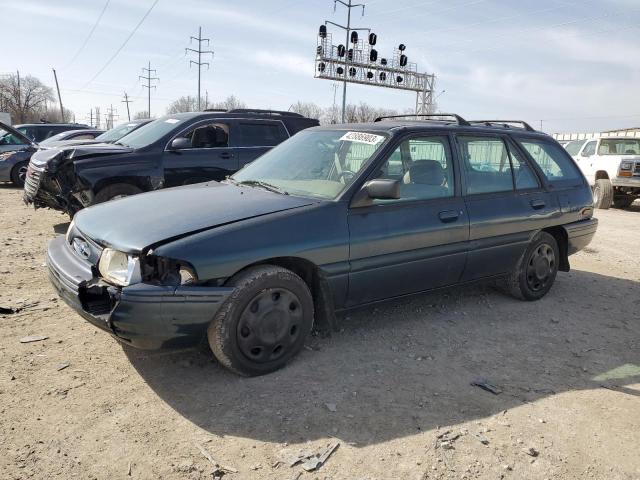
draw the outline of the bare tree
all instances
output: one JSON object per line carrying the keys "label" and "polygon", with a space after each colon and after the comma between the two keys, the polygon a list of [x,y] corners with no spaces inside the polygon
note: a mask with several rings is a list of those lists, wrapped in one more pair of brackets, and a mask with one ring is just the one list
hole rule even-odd
{"label": "bare tree", "polygon": [[[197,111],[197,98],[190,96],[182,96],[170,104],[167,109],[168,114],[176,113]],[[201,105],[205,105],[205,99],[203,96],[201,99]]]}
{"label": "bare tree", "polygon": [[320,119],[323,114],[323,109],[315,103],[311,102],[305,102],[299,101],[294,104],[288,109],[293,112],[298,113],[308,118]]}
{"label": "bare tree", "polygon": [[246,104],[233,95],[231,95],[224,100],[219,102],[215,102],[211,104],[210,108],[228,110],[240,108],[246,108]]}
{"label": "bare tree", "polygon": [[139,111],[134,114],[133,117],[134,120],[144,119],[148,119],[149,118],[149,114],[148,111]]}
{"label": "bare tree", "polygon": [[38,79],[29,75],[20,78],[18,83],[18,76],[14,74],[10,74],[0,80],[0,92],[1,102],[3,106],[11,115],[17,123],[35,122],[41,120],[48,112],[46,106],[47,102],[54,103],[53,89],[45,85]]}

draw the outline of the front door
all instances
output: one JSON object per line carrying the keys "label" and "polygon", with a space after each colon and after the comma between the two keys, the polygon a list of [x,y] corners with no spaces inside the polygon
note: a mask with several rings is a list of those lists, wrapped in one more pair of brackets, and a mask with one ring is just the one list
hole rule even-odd
{"label": "front door", "polygon": [[288,138],[288,133],[281,121],[277,120],[252,120],[238,120],[239,150],[239,168],[251,162],[272,148]]}
{"label": "front door", "polygon": [[405,138],[371,178],[396,178],[401,184],[401,198],[392,200],[374,200],[373,205],[349,209],[350,250],[349,306],[356,305],[453,284],[459,281],[465,262],[469,229],[469,221],[456,176],[448,136],[421,135]]}
{"label": "front door", "polygon": [[239,162],[235,147],[237,140],[236,125],[235,121],[212,119],[199,123],[180,133],[176,138],[181,137],[187,138],[191,144],[186,148],[175,150],[166,150],[163,155],[163,162],[166,187],[170,187],[203,182],[212,180],[220,181],[239,169]]}
{"label": "front door", "polygon": [[469,250],[463,280],[473,280],[511,272],[529,244],[532,233],[546,226],[549,219],[559,211],[557,198],[544,189],[533,168],[528,164],[523,153],[506,137],[495,135],[456,135],[466,194],[465,198],[470,220]]}

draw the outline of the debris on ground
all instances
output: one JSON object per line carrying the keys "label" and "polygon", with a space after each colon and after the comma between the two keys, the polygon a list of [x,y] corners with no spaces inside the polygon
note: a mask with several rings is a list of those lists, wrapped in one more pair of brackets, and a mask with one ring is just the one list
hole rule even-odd
{"label": "debris on ground", "polygon": [[523,452],[528,455],[532,457],[537,457],[539,454],[538,450],[532,447],[528,447],[530,448],[526,448],[522,449]]}
{"label": "debris on ground", "polygon": [[481,434],[479,433],[474,435],[483,445],[487,445],[490,443],[488,439],[484,436]]}
{"label": "debris on ground", "polygon": [[331,444],[326,448],[322,454],[317,454],[310,458],[306,462],[302,464],[302,468],[306,471],[314,471],[321,467],[326,461],[333,452],[337,449],[340,444],[338,442]]}
{"label": "debris on ground", "polygon": [[222,475],[219,475],[220,477],[225,474],[226,473],[238,473],[238,470],[232,467],[226,466],[221,464],[214,459],[211,455],[203,446],[196,442],[195,445],[200,451],[206,459],[215,466],[217,471],[214,471],[214,477],[216,476],[216,472],[223,472]]}
{"label": "debris on ground", "polygon": [[478,379],[471,382],[471,386],[476,386],[495,395],[502,393],[502,390],[498,387],[488,382],[488,380],[484,379]]}
{"label": "debris on ground", "polygon": [[315,455],[311,450],[305,449],[301,449],[294,451],[289,450],[291,449],[284,449],[280,451],[280,458],[282,462],[290,467],[292,467],[299,463],[304,461]]}
{"label": "debris on ground", "polygon": [[4,307],[0,306],[0,314],[12,314],[17,312],[12,308],[8,307]]}
{"label": "debris on ground", "polygon": [[324,403],[325,407],[331,412],[336,412],[337,410],[337,405],[334,403]]}
{"label": "debris on ground", "polygon": [[41,341],[48,339],[48,336],[40,335],[32,335],[30,336],[24,337],[20,339],[20,343],[29,343]]}
{"label": "debris on ground", "polygon": [[440,448],[444,450],[450,450],[454,449],[454,442],[461,437],[465,433],[461,432],[457,433],[452,433],[449,429],[436,437],[435,448]]}
{"label": "debris on ground", "polygon": [[58,372],[59,371],[63,370],[69,367],[70,365],[69,363],[65,362],[66,363],[59,363],[56,368]]}

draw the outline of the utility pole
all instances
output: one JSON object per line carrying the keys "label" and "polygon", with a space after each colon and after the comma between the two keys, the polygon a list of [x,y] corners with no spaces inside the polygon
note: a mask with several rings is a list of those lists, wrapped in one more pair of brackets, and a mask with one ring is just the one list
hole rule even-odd
{"label": "utility pole", "polygon": [[132,101],[128,99],[128,96],[126,90],[124,93],[124,100],[121,101],[121,102],[126,104],[127,111],[128,121],[131,121],[130,114],[129,103],[133,102]]}
{"label": "utility pole", "polygon": [[142,84],[143,87],[148,89],[148,117],[151,118],[150,103],[151,105],[150,99],[151,97],[150,92],[152,88],[157,88],[150,83],[155,80],[159,81],[159,77],[152,77],[152,71],[155,75],[157,73],[155,69],[151,69],[151,65],[149,61],[148,65],[148,69],[143,67],[143,72],[146,72],[146,77],[145,75],[139,76],[139,79],[147,80],[147,84]]}
{"label": "utility pole", "polygon": [[205,111],[208,107],[208,90],[206,90],[205,93]]}
{"label": "utility pole", "polygon": [[348,53],[350,41],[350,36],[351,32],[360,30],[371,31],[367,28],[351,28],[351,9],[353,8],[362,7],[362,17],[364,14],[365,4],[353,4],[352,0],[348,0],[348,2],[341,0],[334,0],[334,11],[335,13],[336,4],[339,3],[347,8],[347,25],[345,26],[337,24],[333,22],[327,21],[324,23],[329,23],[346,31],[344,70],[342,105],[342,109],[341,120],[343,124],[345,122],[346,100],[347,81],[349,57]]}
{"label": "utility pole", "polygon": [[64,110],[61,98],[61,96],[58,81],[56,71],[55,69],[52,69],[56,85],[59,102],[60,106],[61,122],[65,122],[64,114]]}
{"label": "utility pole", "polygon": [[93,118],[93,108],[91,108],[90,111],[89,119],[90,121],[89,125],[92,127],[94,127]]}
{"label": "utility pole", "polygon": [[194,40],[198,41],[198,46],[197,50],[190,48],[185,48],[185,54],[190,51],[198,54],[198,61],[191,60],[189,65],[194,64],[198,66],[198,77],[197,108],[199,112],[201,109],[201,69],[202,65],[206,65],[208,69],[211,65],[207,62],[201,62],[202,54],[211,54],[213,59],[214,52],[211,50],[202,50],[202,43],[205,42],[208,47],[211,39],[206,38],[202,38],[201,33],[201,27],[199,27],[198,37],[190,36],[190,42]]}
{"label": "utility pole", "polygon": [[99,107],[95,107],[96,128],[99,129],[101,124],[100,121],[100,109]]}

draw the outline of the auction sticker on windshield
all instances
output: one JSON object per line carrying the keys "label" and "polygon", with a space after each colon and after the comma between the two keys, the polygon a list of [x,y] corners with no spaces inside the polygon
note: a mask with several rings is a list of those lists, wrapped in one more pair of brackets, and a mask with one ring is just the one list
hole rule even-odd
{"label": "auction sticker on windshield", "polygon": [[363,132],[348,132],[338,140],[343,141],[349,141],[358,143],[362,143],[371,145],[375,145],[384,140],[384,136]]}

